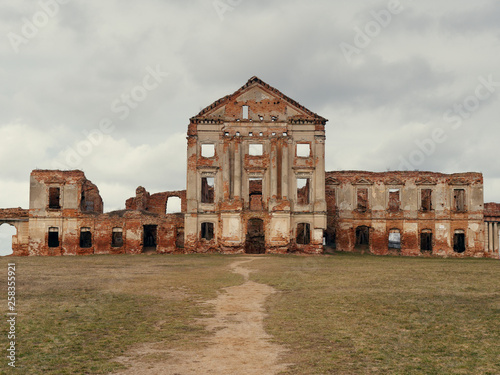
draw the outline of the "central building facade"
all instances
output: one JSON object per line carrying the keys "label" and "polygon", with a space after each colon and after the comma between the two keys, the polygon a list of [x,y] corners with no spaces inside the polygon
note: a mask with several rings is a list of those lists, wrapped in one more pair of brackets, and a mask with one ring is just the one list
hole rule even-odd
{"label": "central building facade", "polygon": [[185,247],[187,251],[206,252],[217,250],[229,253],[282,253],[295,250],[308,253],[321,253],[323,249],[323,234],[326,227],[325,176],[325,129],[326,119],[312,112],[256,77],[252,77],[246,84],[234,93],[218,100],[190,119],[187,137],[187,173],[185,225]]}

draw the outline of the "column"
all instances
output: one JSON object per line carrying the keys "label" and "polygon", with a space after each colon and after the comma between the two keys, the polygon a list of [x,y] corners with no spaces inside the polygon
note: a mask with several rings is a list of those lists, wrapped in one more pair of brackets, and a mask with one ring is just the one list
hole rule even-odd
{"label": "column", "polygon": [[222,176],[223,200],[227,200],[230,198],[231,186],[231,181],[230,174],[231,176],[230,149],[230,144],[225,138],[222,147],[223,158],[222,169]]}
{"label": "column", "polygon": [[277,194],[277,147],[275,139],[272,139],[270,143],[270,182],[269,187],[270,185],[270,192],[269,197],[272,198],[276,198]]}
{"label": "column", "polygon": [[285,199],[289,199],[288,195],[289,175],[288,158],[289,160],[289,147],[290,143],[289,142],[285,140],[283,143],[282,154],[282,198]]}
{"label": "column", "polygon": [[487,252],[489,251],[489,231],[489,224],[490,223],[486,222],[483,224],[485,225],[484,232],[484,251]]}
{"label": "column", "polygon": [[498,233],[499,235],[498,228],[498,224],[496,221],[493,225],[493,243],[494,251],[497,252],[499,251],[499,238]]}
{"label": "column", "polygon": [[493,250],[493,224],[494,223],[490,222],[488,224],[488,246],[489,252],[492,252]]}
{"label": "column", "polygon": [[[315,149],[316,167],[314,172],[315,174],[315,184],[316,196],[313,198],[315,202],[318,201],[325,201],[325,135],[315,135]],[[326,205],[325,207],[320,207],[326,210]],[[324,204],[320,205],[324,206]]]}
{"label": "column", "polygon": [[237,199],[241,198],[241,177],[242,173],[241,156],[241,150],[242,144],[240,140],[239,139],[235,142],[234,163],[234,195],[235,199]]}

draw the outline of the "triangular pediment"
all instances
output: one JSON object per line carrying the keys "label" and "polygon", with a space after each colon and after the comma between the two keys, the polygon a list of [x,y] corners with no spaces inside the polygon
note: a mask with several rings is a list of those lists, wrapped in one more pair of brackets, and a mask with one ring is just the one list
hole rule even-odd
{"label": "triangular pediment", "polygon": [[[218,121],[222,122],[247,121],[274,121],[278,122],[282,121],[303,123],[325,124],[327,120],[306,108],[294,100],[288,97],[275,88],[269,85],[256,77],[251,77],[247,83],[235,92],[216,101],[209,106],[205,108],[196,116],[191,119],[193,121]],[[247,106],[248,110],[248,117],[243,116],[243,106]]]}
{"label": "triangular pediment", "polygon": [[392,178],[385,181],[386,186],[387,185],[403,185],[405,184],[404,181],[401,180],[397,178]]}
{"label": "triangular pediment", "polygon": [[327,177],[325,180],[325,184],[328,185],[338,185],[341,183],[335,178],[331,177]]}
{"label": "triangular pediment", "polygon": [[354,184],[355,185],[370,185],[374,184],[369,180],[364,178],[359,178],[359,180],[358,178]]}
{"label": "triangular pediment", "polygon": [[436,185],[436,182],[430,178],[424,177],[419,179],[415,182],[416,184],[417,185]]}
{"label": "triangular pediment", "polygon": [[451,185],[467,185],[469,184],[465,179],[461,178],[452,178],[450,182]]}

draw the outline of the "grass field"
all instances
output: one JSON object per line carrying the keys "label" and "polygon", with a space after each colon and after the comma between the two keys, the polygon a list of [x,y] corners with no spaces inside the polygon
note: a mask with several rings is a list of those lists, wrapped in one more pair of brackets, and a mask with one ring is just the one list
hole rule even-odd
{"label": "grass field", "polygon": [[[270,285],[279,290],[267,300],[266,330],[289,351],[282,361],[293,364],[287,374],[500,374],[500,289],[498,277],[500,262],[486,259],[451,259],[383,257],[342,254],[322,257],[266,256],[247,265],[254,271],[250,276],[253,281]],[[165,348],[190,349],[202,345],[210,334],[196,320],[210,312],[209,306],[199,303],[214,298],[224,287],[241,284],[244,278],[229,271],[228,265],[240,256],[205,255],[171,256],[160,255],[121,256],[1,258],[0,282],[4,285],[1,305],[7,314],[6,290],[7,262],[16,262],[17,309],[18,315],[16,338],[17,352],[16,372],[9,370],[4,355],[0,361],[0,373],[45,374],[106,374],[124,366],[112,360],[139,343],[158,342]],[[4,318],[1,324],[0,341],[7,348],[7,324]],[[152,356],[151,362],[166,358]]]}

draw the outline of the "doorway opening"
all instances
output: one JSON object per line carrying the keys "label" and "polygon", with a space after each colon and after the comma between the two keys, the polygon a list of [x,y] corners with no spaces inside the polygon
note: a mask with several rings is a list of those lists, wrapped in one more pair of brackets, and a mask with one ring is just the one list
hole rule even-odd
{"label": "doorway opening", "polygon": [[370,238],[369,227],[367,226],[358,226],[356,229],[356,240],[355,245],[356,243],[356,249],[362,250],[366,250],[369,248]]}
{"label": "doorway opening", "polygon": [[462,230],[456,230],[454,234],[454,243],[453,248],[455,253],[461,253],[465,252],[466,248],[465,241],[465,232]]}
{"label": "doorway opening", "polygon": [[143,230],[144,235],[143,236],[143,253],[150,252],[156,252],[157,242],[157,225],[144,225]]}
{"label": "doorway opening", "polygon": [[265,237],[264,224],[263,220],[257,218],[253,218],[248,221],[247,229],[247,233],[245,247],[245,253],[250,254],[265,254]]}

